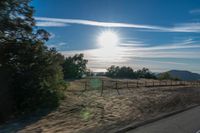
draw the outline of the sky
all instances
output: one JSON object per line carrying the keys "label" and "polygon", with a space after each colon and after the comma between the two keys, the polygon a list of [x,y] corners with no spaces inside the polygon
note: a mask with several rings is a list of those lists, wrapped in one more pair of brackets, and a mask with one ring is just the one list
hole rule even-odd
{"label": "sky", "polygon": [[[80,53],[84,53],[86,59],[88,59],[88,67],[93,71],[99,72],[104,71],[111,65],[125,66],[129,66],[136,70],[145,67],[149,68],[152,72],[160,72],[177,69],[178,70],[188,70],[194,72],[200,73],[200,0],[33,0],[32,4],[35,9],[36,28],[40,29],[41,28],[47,30],[51,35],[50,40],[45,44],[49,47],[54,47],[65,56],[69,56]],[[104,47],[99,45],[98,38],[102,36],[106,31],[110,31],[116,35],[117,35],[118,42],[115,46],[109,47]]]}

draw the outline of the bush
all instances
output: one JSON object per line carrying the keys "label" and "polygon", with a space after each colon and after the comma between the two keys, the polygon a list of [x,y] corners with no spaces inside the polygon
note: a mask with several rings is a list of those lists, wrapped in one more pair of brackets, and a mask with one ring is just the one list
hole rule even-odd
{"label": "bush", "polygon": [[81,78],[85,75],[87,75],[88,71],[86,65],[88,61],[85,58],[84,60],[84,55],[82,54],[76,54],[73,56],[66,57],[64,62],[63,65],[64,78],[67,79],[72,79]]}
{"label": "bush", "polygon": [[[38,44],[30,45],[30,42],[25,42],[21,43],[8,43],[1,45],[0,49],[1,63],[0,72],[6,71],[7,73],[0,75],[9,78],[8,83],[10,92],[12,95],[14,103],[13,109],[18,112],[24,112],[31,111],[37,109],[41,107],[50,107],[57,105],[59,101],[63,96],[63,91],[65,87],[64,85],[62,69],[61,65],[62,63],[63,57],[59,54],[53,49],[49,50],[42,44]],[[13,55],[9,55],[10,52]]]}
{"label": "bush", "polygon": [[[44,30],[35,30],[34,27],[35,23],[32,17],[33,13],[33,8],[29,6],[29,0],[4,0],[0,2],[0,69],[0,84],[1,82],[0,92],[1,96],[5,95],[3,101],[12,101],[7,103],[10,104],[9,108],[12,114],[17,113],[23,114],[29,112],[45,107],[53,107],[58,105],[59,101],[63,98],[64,94],[64,90],[66,87],[65,83],[63,79],[62,65],[64,61],[64,57],[58,53],[55,49],[48,49],[45,45],[45,41],[47,41],[49,37],[49,33]],[[0,106],[0,116],[6,111]],[[1,103],[0,105],[6,105]]]}

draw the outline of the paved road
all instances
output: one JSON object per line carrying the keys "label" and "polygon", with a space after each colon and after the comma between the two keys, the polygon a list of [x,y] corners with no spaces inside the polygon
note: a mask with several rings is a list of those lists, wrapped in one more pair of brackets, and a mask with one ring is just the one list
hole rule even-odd
{"label": "paved road", "polygon": [[200,133],[200,107],[196,107],[196,108],[189,110],[173,116],[157,121],[146,125],[135,129],[128,132],[129,133]]}

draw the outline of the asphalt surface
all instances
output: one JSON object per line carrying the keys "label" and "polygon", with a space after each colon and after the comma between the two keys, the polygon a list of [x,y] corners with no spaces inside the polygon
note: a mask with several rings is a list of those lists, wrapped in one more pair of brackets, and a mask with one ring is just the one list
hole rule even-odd
{"label": "asphalt surface", "polygon": [[186,111],[169,117],[164,119],[159,120],[155,122],[142,126],[127,132],[128,133],[200,133],[200,107],[197,107]]}

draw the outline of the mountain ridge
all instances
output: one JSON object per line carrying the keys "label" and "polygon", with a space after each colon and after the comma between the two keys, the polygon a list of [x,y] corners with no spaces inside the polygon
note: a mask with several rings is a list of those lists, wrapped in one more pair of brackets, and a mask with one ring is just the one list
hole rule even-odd
{"label": "mountain ridge", "polygon": [[187,81],[196,80],[200,80],[200,74],[198,73],[194,73],[187,70],[169,70],[171,71],[167,71],[171,76],[182,80],[189,80]]}

